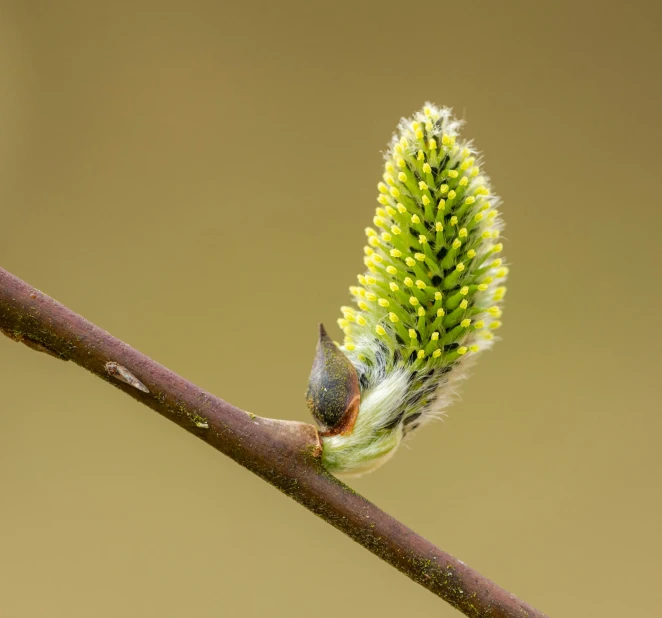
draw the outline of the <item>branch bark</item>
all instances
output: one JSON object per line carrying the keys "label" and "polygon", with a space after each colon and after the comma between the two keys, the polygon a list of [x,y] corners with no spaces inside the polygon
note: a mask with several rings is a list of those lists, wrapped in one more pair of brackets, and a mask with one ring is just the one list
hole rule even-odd
{"label": "branch bark", "polygon": [[544,614],[518,599],[457,559],[438,548],[353,491],[325,470],[320,459],[321,448],[317,431],[313,425],[262,418],[241,410],[210,394],[147,357],[26,283],[0,268],[0,329],[11,338],[61,359],[74,362],[148,406],[253,472],[347,535],[373,553],[468,616],[490,618],[545,618]]}

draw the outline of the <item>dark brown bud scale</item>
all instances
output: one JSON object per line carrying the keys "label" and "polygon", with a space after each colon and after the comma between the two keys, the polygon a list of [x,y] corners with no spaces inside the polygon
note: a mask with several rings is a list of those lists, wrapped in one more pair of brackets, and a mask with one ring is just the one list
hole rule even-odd
{"label": "dark brown bud scale", "polygon": [[330,338],[320,323],[318,344],[309,380],[306,399],[309,410],[323,430],[322,435],[348,434],[352,431],[360,406],[360,391],[358,375],[352,363]]}

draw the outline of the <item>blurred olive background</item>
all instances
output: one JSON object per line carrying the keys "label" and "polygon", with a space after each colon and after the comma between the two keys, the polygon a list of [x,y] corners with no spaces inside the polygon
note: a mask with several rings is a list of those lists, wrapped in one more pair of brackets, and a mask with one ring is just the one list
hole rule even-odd
{"label": "blurred olive background", "polygon": [[[429,427],[384,468],[350,484],[424,536],[552,616],[654,616],[662,610],[660,455],[660,253],[662,12],[658,2],[439,2],[417,6],[399,2],[112,2],[0,0],[0,264],[160,362],[240,407],[264,416],[308,420],[303,397],[320,320],[340,336],[335,321],[362,264],[363,229],[372,219],[383,151],[400,117],[411,114],[427,100],[451,107],[468,122],[464,132],[486,153],[486,169],[504,200],[506,252],[512,271],[501,342],[482,358],[445,421]],[[245,470],[81,369],[0,338],[0,618],[291,616],[456,616],[454,610]]]}

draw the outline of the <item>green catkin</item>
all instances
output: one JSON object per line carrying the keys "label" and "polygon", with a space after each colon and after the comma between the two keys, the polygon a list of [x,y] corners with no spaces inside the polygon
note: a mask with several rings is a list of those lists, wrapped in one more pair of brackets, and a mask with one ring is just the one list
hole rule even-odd
{"label": "green catkin", "polygon": [[508,270],[501,256],[499,199],[492,193],[488,178],[482,173],[480,158],[471,143],[458,138],[459,122],[452,117],[450,110],[428,104],[411,118],[402,120],[385,156],[383,181],[378,184],[378,204],[372,226],[366,229],[365,272],[358,276],[358,285],[350,287],[355,306],[343,308],[339,324],[346,336],[341,349],[356,368],[361,386],[361,407],[352,433],[323,439],[323,462],[333,472],[361,474],[379,466],[392,455],[403,438],[420,425],[441,414],[452,398],[454,385],[474,357],[491,346],[499,321]]}

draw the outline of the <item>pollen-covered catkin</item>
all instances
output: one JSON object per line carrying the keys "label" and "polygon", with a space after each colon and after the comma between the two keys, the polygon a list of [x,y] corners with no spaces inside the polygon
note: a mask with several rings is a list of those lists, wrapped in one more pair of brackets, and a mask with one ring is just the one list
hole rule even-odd
{"label": "pollen-covered catkin", "polygon": [[330,471],[360,473],[373,469],[390,457],[406,434],[442,412],[452,395],[454,382],[462,376],[471,359],[492,345],[495,330],[499,327],[508,269],[501,255],[499,199],[493,194],[479,155],[470,142],[458,138],[459,122],[452,117],[450,110],[428,104],[411,118],[402,120],[386,154],[383,178],[378,185],[378,205],[371,227],[366,228],[365,271],[350,290],[355,306],[342,308],[343,317],[338,321],[346,337],[341,348],[357,371],[361,390],[360,407],[352,432],[323,438],[323,460]]}

